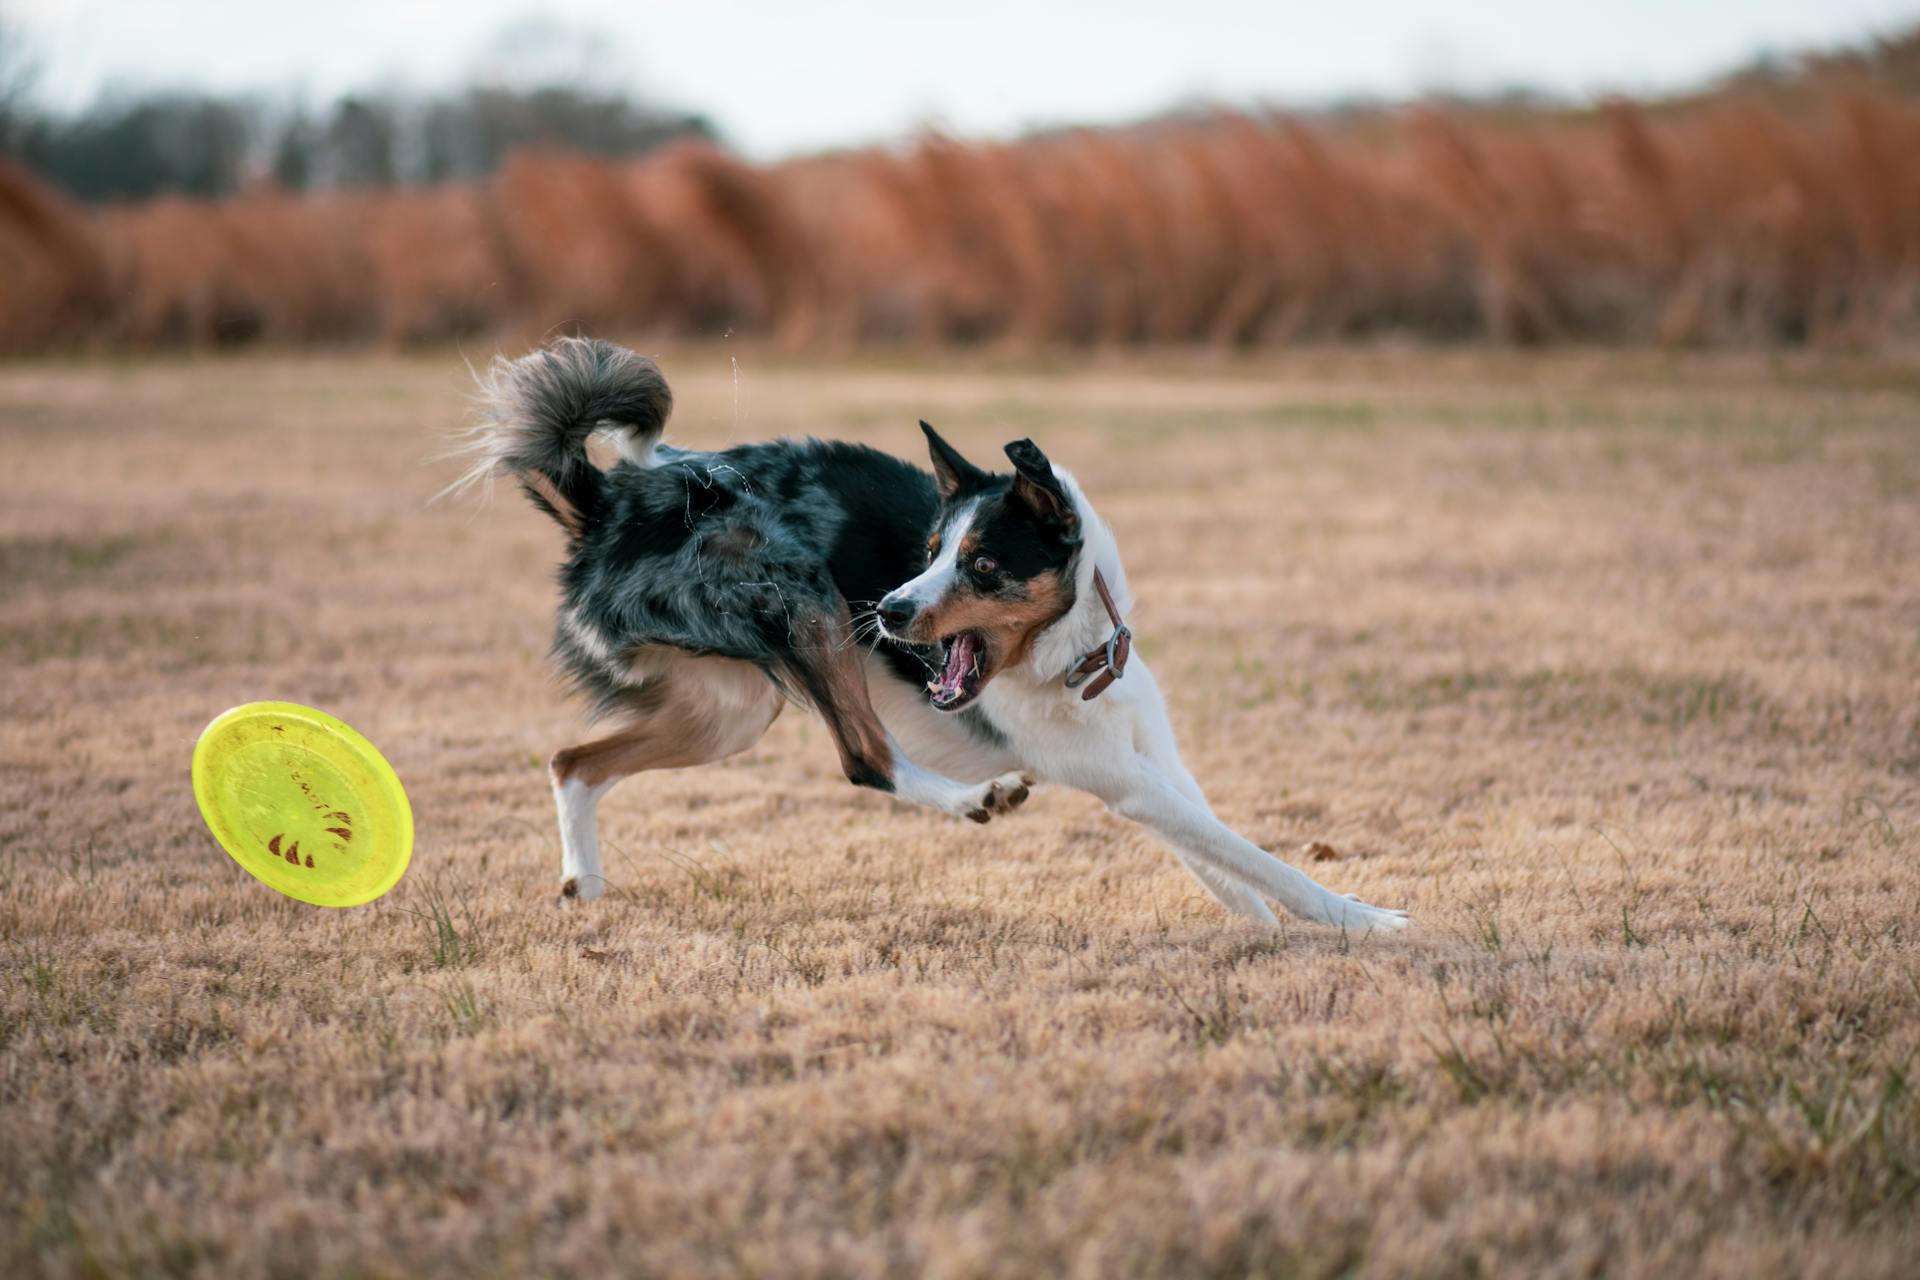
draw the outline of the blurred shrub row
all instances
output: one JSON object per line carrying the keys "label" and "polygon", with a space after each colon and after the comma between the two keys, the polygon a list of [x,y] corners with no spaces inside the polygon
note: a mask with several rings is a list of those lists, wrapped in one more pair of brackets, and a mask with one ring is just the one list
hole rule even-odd
{"label": "blurred shrub row", "polygon": [[986,146],[939,139],[753,167],[702,141],[680,141],[630,161],[540,149],[516,151],[489,177],[411,188],[300,193],[272,183],[223,198],[170,197],[93,211],[68,202],[17,165],[0,166],[0,349],[372,340],[411,342],[558,325],[692,335],[752,332],[795,345],[837,347],[869,341],[1238,345],[1380,333],[1524,343],[1572,339],[1677,343],[1866,342],[1916,330],[1920,302],[1920,105],[1883,91],[1841,90],[1805,102],[1728,96],[1652,114],[1625,103],[1587,114],[1389,114],[1310,127],[1276,117],[1211,112],[1120,130],[1071,130]]}

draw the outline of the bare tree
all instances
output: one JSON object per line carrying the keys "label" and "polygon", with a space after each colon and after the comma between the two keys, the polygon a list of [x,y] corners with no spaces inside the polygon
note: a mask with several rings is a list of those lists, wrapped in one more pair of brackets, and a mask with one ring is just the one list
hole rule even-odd
{"label": "bare tree", "polygon": [[20,28],[0,16],[0,152],[13,153],[18,149],[32,115],[30,92],[39,70]]}
{"label": "bare tree", "polygon": [[[103,98],[82,113],[55,118],[31,111],[25,93],[31,72],[15,32],[0,25],[0,142],[47,178],[84,200],[140,199],[165,191],[218,196],[262,176],[285,188],[361,189],[481,178],[495,170],[514,149],[544,145],[609,156],[635,155],[682,137],[714,137],[707,119],[639,101],[614,87],[619,61],[587,40],[564,41],[548,26],[533,28],[541,54],[509,77],[496,66],[481,67],[473,88],[425,99],[385,94],[353,94],[317,112],[297,103],[169,91]],[[580,69],[597,56],[595,75]]]}

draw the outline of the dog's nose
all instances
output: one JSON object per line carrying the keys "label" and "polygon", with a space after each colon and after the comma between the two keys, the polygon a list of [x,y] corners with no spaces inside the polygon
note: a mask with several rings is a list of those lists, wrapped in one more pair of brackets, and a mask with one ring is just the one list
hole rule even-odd
{"label": "dog's nose", "polygon": [[889,630],[898,633],[912,622],[917,613],[917,607],[910,599],[890,596],[882,600],[877,610],[879,618]]}

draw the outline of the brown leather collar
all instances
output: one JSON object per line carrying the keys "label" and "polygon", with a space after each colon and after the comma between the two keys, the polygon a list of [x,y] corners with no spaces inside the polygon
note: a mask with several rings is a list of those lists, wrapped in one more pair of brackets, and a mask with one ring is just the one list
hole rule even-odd
{"label": "brown leather collar", "polygon": [[1101,572],[1096,568],[1093,577],[1094,585],[1114,626],[1114,631],[1104,644],[1084,654],[1069,670],[1064,680],[1069,690],[1085,684],[1081,700],[1092,700],[1101,694],[1116,680],[1123,676],[1130,653],[1131,633],[1116,606]]}

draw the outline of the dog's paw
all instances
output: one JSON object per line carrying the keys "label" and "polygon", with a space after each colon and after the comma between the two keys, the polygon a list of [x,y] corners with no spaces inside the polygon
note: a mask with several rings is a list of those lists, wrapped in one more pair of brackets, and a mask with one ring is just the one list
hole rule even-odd
{"label": "dog's paw", "polygon": [[1408,928],[1412,922],[1407,910],[1376,907],[1361,900],[1354,894],[1341,895],[1340,904],[1333,909],[1327,922],[1352,930],[1390,932]]}
{"label": "dog's paw", "polygon": [[972,821],[983,824],[989,822],[994,815],[1010,813],[1028,799],[1033,779],[1018,772],[1010,772],[980,785],[971,792],[962,807],[962,814]]}
{"label": "dog's paw", "polygon": [[562,883],[559,896],[559,904],[564,907],[587,903],[599,898],[605,891],[605,879],[598,875],[567,876]]}

